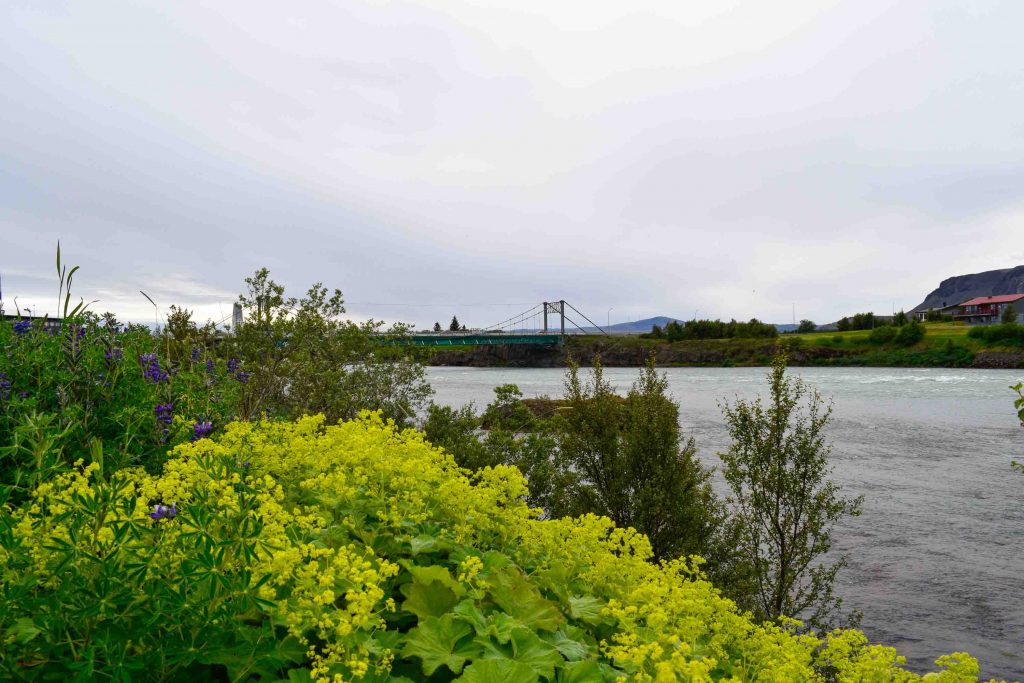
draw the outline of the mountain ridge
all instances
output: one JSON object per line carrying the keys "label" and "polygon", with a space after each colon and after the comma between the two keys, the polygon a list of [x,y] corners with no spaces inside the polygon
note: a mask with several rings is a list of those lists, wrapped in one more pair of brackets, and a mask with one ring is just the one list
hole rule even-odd
{"label": "mountain ridge", "polygon": [[913,312],[955,305],[976,297],[1004,294],[1024,293],[1024,264],[1013,268],[1000,269],[950,277],[942,280],[937,288],[928,294],[922,302],[909,312]]}

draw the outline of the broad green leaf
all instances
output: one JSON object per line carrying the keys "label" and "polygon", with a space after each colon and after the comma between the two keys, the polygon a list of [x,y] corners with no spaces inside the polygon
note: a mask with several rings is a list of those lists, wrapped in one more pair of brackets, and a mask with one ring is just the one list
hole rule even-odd
{"label": "broad green leaf", "polygon": [[437,540],[431,536],[418,536],[410,540],[411,553],[414,555],[434,549],[437,545]]}
{"label": "broad green leaf", "polygon": [[564,661],[556,648],[540,639],[537,635],[527,628],[516,628],[511,635],[509,644],[502,645],[487,637],[479,636],[475,640],[483,649],[482,659],[509,659],[527,666],[538,675],[550,680],[554,678],[554,668]]}
{"label": "broad green leaf", "polygon": [[544,634],[542,638],[557,649],[565,659],[571,662],[588,659],[596,655],[596,647],[586,641],[591,640],[583,630],[563,625],[559,630],[552,634]]}
{"label": "broad green leaf", "polygon": [[593,661],[578,661],[576,662],[569,662],[559,669],[557,679],[557,683],[603,683],[606,679],[602,674],[601,670],[597,663]]}
{"label": "broad green leaf", "polygon": [[23,617],[16,620],[8,629],[8,633],[12,636],[15,641],[23,645],[31,641],[42,632],[34,623],[32,619],[28,617]]}
{"label": "broad green leaf", "polygon": [[405,646],[402,651],[403,656],[415,656],[421,660],[423,672],[428,676],[433,674],[442,665],[447,666],[453,673],[460,673],[467,659],[471,659],[480,653],[481,647],[466,638],[474,633],[468,624],[454,619],[452,615],[448,614],[439,619],[430,617],[421,621],[419,625],[407,634]]}
{"label": "broad green leaf", "polygon": [[536,587],[532,585],[518,568],[510,567],[492,575],[489,580],[489,594],[496,604],[507,613],[516,618],[531,629],[553,631],[566,620],[554,604],[542,596]]}
{"label": "broad green leaf", "polygon": [[537,683],[539,679],[537,674],[527,666],[507,659],[488,659],[474,662],[466,668],[465,674],[455,680],[465,683]]}
{"label": "broad green leaf", "polygon": [[605,607],[605,603],[598,598],[591,596],[573,596],[569,598],[570,608],[570,615],[574,618],[588,624],[595,625],[601,622],[602,618],[601,611]]}
{"label": "broad green leaf", "polygon": [[459,602],[459,595],[465,591],[458,583],[451,579],[450,575],[444,567],[423,567],[409,566],[414,578],[412,583],[403,585],[401,590],[407,599],[402,603],[402,609],[415,615],[421,620],[427,617],[439,617],[449,612]]}

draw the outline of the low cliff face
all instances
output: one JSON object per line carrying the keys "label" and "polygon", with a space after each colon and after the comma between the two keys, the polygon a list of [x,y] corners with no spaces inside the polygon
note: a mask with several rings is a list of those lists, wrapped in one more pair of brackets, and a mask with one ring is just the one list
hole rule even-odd
{"label": "low cliff face", "polygon": [[952,277],[942,281],[938,288],[929,293],[923,302],[912,310],[922,310],[955,305],[976,297],[1003,294],[1024,293],[1024,265],[1012,268]]}

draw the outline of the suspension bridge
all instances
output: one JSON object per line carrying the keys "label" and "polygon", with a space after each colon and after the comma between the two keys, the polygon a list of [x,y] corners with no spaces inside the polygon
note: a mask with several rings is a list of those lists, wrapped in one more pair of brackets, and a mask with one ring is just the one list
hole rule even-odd
{"label": "suspension bridge", "polygon": [[[563,343],[566,335],[607,334],[602,328],[565,300],[539,303],[516,315],[484,328],[468,330],[412,333],[402,337],[390,339],[388,344],[410,346],[476,346],[499,345],[555,345]],[[589,324],[589,328],[582,327],[584,322]]]}

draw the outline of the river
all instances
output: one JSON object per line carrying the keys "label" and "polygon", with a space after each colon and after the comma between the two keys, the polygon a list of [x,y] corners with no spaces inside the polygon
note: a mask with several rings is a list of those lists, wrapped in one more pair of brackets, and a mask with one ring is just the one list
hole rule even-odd
{"label": "river", "polygon": [[[1010,459],[1024,460],[1024,432],[1017,420],[1009,387],[1024,376],[1021,371],[869,368],[797,368],[791,369],[835,404],[830,433],[835,480],[843,486],[845,494],[865,496],[863,515],[844,521],[836,530],[834,552],[849,553],[850,564],[839,576],[837,590],[847,606],[864,612],[862,627],[872,641],[895,646],[913,670],[931,669],[937,656],[954,651],[968,651],[980,660],[983,677],[1024,678],[1024,475],[1011,472]],[[718,453],[729,445],[719,405],[721,399],[751,398],[767,390],[764,368],[666,368],[672,395],[680,405],[682,428],[695,437],[701,460],[708,466],[719,467]],[[492,399],[494,386],[515,382],[527,396],[561,396],[564,372],[559,369],[526,369],[430,367],[427,372],[438,403],[457,406],[473,401],[480,409]],[[634,368],[606,368],[605,375],[624,394],[638,373]],[[720,494],[725,493],[724,481],[716,473],[713,485]]]}

